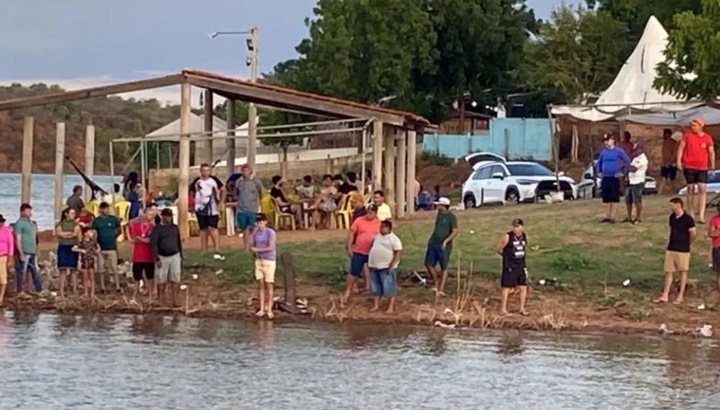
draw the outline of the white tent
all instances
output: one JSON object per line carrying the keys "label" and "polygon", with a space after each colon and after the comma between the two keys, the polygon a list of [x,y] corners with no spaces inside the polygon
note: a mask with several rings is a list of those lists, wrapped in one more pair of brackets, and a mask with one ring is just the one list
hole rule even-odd
{"label": "white tent", "polygon": [[693,116],[702,116],[707,124],[720,124],[720,111],[706,106],[702,101],[686,101],[669,94],[664,94],[652,87],[657,74],[657,65],[664,61],[664,53],[669,35],[656,17],[651,16],[637,45],[611,85],[593,105],[553,106],[551,111],[554,116],[570,116],[579,120],[595,122],[611,120],[632,122],[653,125],[686,125]]}

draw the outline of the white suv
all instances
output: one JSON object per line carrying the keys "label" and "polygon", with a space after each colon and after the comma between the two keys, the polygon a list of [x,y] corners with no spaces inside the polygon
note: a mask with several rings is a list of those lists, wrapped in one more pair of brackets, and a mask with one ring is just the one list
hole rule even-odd
{"label": "white suv", "polygon": [[494,154],[482,153],[468,155],[465,159],[473,168],[473,172],[464,183],[462,189],[463,202],[466,208],[472,208],[486,204],[497,203],[516,204],[522,202],[531,202],[535,200],[538,183],[543,182],[555,182],[559,179],[561,183],[565,182],[571,186],[573,199],[577,197],[577,190],[574,180],[560,173],[559,177],[552,171],[539,163],[523,161],[507,161],[503,158]]}

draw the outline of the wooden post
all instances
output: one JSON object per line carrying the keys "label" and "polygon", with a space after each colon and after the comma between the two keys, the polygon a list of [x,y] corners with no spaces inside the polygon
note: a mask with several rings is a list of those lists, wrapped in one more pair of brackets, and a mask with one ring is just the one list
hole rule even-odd
{"label": "wooden post", "polygon": [[[92,180],[94,175],[95,146],[95,127],[92,125],[88,125],[86,128],[85,155],[85,169],[84,171],[87,177]],[[84,191],[84,197],[87,199],[91,198],[92,192],[91,188],[85,184]]]}
{"label": "wooden post", "polygon": [[414,203],[415,198],[413,189],[416,178],[417,141],[416,134],[416,130],[408,131],[407,154],[407,159],[406,180],[407,184],[406,188],[407,192],[407,214],[411,215],[415,212]]}
{"label": "wooden post", "polygon": [[[236,138],[228,138],[226,141],[226,152],[227,150],[226,163],[227,177],[230,177],[235,171],[236,145]],[[226,126],[228,130],[227,135],[229,137],[234,137],[236,125],[235,120],[235,101],[228,98],[227,103]]]}
{"label": "wooden post", "polygon": [[384,126],[382,121],[375,120],[373,124],[373,147],[372,145],[373,163],[372,170],[373,190],[378,190],[382,188],[382,172],[383,166],[382,162],[383,154],[383,132]]}
{"label": "wooden post", "polygon": [[395,158],[396,163],[395,166],[395,182],[397,205],[396,218],[404,218],[406,211],[406,203],[409,207],[411,203],[407,201],[407,191],[412,189],[412,184],[406,184],[407,148],[407,134],[404,130],[400,132],[399,138],[397,141],[397,150]]}
{"label": "wooden post", "polygon": [[397,215],[395,192],[395,146],[394,135],[397,129],[394,127],[389,127],[385,133],[385,142],[383,178],[383,188],[385,195],[385,199],[388,204],[393,210],[393,214]]}
{"label": "wooden post", "polygon": [[60,219],[64,203],[63,199],[64,191],[64,177],[65,143],[65,132],[66,130],[65,123],[56,123],[56,146],[55,169],[55,182],[54,205],[54,222],[60,221]]}
{"label": "wooden post", "polygon": [[284,304],[280,304],[282,308],[289,313],[297,313],[296,296],[295,275],[292,254],[288,253],[283,253],[280,257],[281,262],[284,275],[284,287],[285,291]]}
{"label": "wooden post", "polygon": [[209,164],[213,164],[215,160],[213,152],[213,136],[212,131],[214,131],[213,96],[213,92],[210,90],[205,90],[203,99],[204,103],[204,130],[206,139],[203,144],[204,154],[202,161]]}
{"label": "wooden post", "polygon": [[21,204],[30,203],[31,201],[31,181],[33,157],[34,133],[34,117],[25,117],[24,120],[23,139],[22,150],[22,167]]}
{"label": "wooden post", "polygon": [[181,112],[179,154],[178,201],[178,225],[182,239],[188,239],[190,235],[188,220],[189,170],[190,164],[190,143],[191,93],[191,86],[188,82],[181,85]]}

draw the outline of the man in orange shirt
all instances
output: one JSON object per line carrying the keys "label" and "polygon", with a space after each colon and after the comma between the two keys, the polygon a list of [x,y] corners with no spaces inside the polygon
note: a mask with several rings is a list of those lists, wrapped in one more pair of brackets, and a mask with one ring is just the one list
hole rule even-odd
{"label": "man in orange shirt", "polygon": [[677,169],[676,165],[677,159],[678,141],[672,138],[673,133],[671,129],[665,129],[663,132],[661,167],[660,171],[662,180],[661,180],[658,192],[661,196],[664,192],[664,189],[667,183],[669,185],[671,192],[675,192],[675,181],[677,174]]}
{"label": "man in orange shirt", "polygon": [[707,190],[708,173],[715,169],[715,160],[714,143],[713,138],[704,132],[705,121],[699,117],[692,120],[690,124],[691,131],[685,134],[678,148],[677,159],[677,165],[678,169],[683,171],[686,180],[688,197],[688,209],[690,216],[694,218],[694,202],[696,191],[699,194],[697,199],[699,216],[698,223],[705,224],[705,214]]}
{"label": "man in orange shirt", "polygon": [[341,307],[348,301],[353,288],[358,278],[363,276],[367,284],[369,284],[369,274],[367,265],[370,252],[375,236],[379,234],[381,223],[377,216],[378,209],[376,205],[372,204],[367,207],[365,216],[360,217],[353,222],[347,239],[347,254],[350,259],[350,265],[347,277],[345,294],[341,298]]}

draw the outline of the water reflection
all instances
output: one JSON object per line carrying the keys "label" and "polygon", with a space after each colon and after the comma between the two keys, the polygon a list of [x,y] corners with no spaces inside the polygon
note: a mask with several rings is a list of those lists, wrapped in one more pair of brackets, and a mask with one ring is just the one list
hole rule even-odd
{"label": "water reflection", "polygon": [[720,347],[712,340],[668,339],[619,335],[564,336],[517,332],[494,333],[405,327],[346,324],[341,326],[281,324],[265,320],[253,323],[157,316],[52,315],[21,311],[0,316],[0,408],[78,408],[82,409],[151,407],[155,409],[195,408],[230,409],[246,408],[321,409],[527,408],[532,409],[625,408],[639,409],[678,408],[714,408],[720,397],[715,397],[720,376]]}

